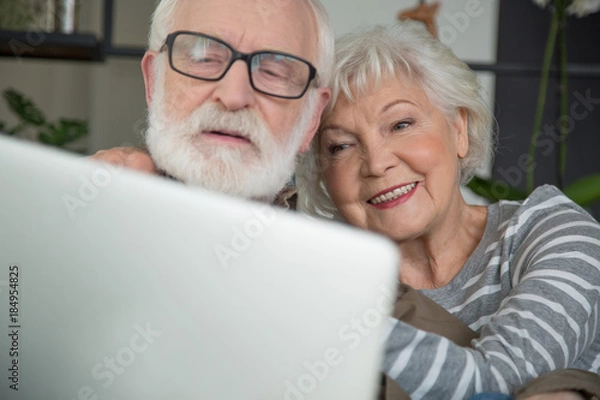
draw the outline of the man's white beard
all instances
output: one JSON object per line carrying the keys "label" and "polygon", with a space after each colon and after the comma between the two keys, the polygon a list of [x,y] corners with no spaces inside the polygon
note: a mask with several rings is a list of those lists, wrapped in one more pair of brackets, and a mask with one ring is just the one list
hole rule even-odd
{"label": "man's white beard", "polygon": [[[156,167],[169,175],[189,185],[197,186],[235,196],[262,201],[272,201],[293,175],[298,151],[314,110],[316,95],[312,90],[301,114],[291,133],[280,133],[278,137],[288,139],[283,143],[278,143],[267,125],[256,112],[246,109],[233,112],[224,110],[218,103],[205,103],[182,121],[173,120],[164,114],[165,107],[163,79],[158,78],[149,110],[148,125],[145,138],[148,149]],[[235,131],[247,138],[253,144],[238,146],[218,145],[206,141],[200,133],[204,131]]]}

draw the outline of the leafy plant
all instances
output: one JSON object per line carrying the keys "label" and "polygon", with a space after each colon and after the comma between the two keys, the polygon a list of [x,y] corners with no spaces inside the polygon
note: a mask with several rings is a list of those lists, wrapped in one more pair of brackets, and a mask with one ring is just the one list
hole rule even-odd
{"label": "leafy plant", "polygon": [[5,123],[0,121],[0,130],[11,136],[17,136],[22,134],[31,129],[37,130],[36,140],[40,142],[49,145],[68,149],[83,154],[87,150],[83,148],[74,148],[70,145],[88,134],[88,124],[87,120],[70,119],[61,118],[56,122],[49,122],[42,111],[29,99],[14,89],[10,88],[5,90],[2,94],[10,110],[16,114],[20,121],[15,127],[8,128]]}
{"label": "leafy plant", "polygon": [[34,22],[34,6],[32,1],[26,1],[22,0],[18,1],[12,0],[0,0],[0,28],[4,29],[19,30],[23,30],[25,29]]}
{"label": "leafy plant", "polygon": [[517,200],[526,198],[534,189],[535,155],[542,123],[542,119],[546,102],[549,73],[554,50],[557,46],[558,41],[560,114],[558,127],[560,135],[559,148],[559,162],[557,167],[558,185],[568,197],[581,206],[586,207],[600,201],[600,174],[592,174],[579,179],[568,186],[564,187],[567,147],[567,139],[569,132],[567,115],[568,111],[568,83],[566,33],[567,23],[567,14],[574,14],[580,17],[600,10],[600,3],[596,0],[533,0],[538,6],[545,7],[551,2],[552,18],[546,45],[540,79],[540,85],[527,163],[527,193],[523,193],[501,181],[476,177],[467,185],[472,190],[479,195],[489,200],[494,201],[505,199]]}

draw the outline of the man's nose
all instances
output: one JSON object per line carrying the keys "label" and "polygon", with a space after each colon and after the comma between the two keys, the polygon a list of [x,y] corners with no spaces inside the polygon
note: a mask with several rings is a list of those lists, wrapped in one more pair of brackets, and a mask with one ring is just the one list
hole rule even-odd
{"label": "man's nose", "polygon": [[213,95],[213,101],[221,103],[228,111],[233,111],[252,106],[255,101],[255,92],[251,85],[247,65],[241,60],[236,60],[231,66],[223,78],[216,82],[216,86]]}

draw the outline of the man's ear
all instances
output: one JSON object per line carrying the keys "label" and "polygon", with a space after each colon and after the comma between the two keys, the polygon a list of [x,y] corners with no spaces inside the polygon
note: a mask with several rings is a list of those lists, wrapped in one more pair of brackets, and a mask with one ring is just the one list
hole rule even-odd
{"label": "man's ear", "polygon": [[468,126],[468,113],[466,109],[460,108],[455,116],[453,127],[454,126],[456,138],[456,148],[458,157],[462,159],[467,155],[469,147]]}
{"label": "man's ear", "polygon": [[156,60],[157,53],[152,51],[146,51],[141,62],[141,66],[145,85],[145,93],[147,105],[150,106],[152,99],[152,93],[154,93],[155,76],[155,72],[154,64]]}
{"label": "man's ear", "polygon": [[328,104],[331,98],[331,92],[329,88],[318,88],[317,99],[314,111],[309,124],[302,143],[299,149],[299,153],[304,153],[310,148],[310,144],[316,133],[319,127],[322,115],[325,108]]}

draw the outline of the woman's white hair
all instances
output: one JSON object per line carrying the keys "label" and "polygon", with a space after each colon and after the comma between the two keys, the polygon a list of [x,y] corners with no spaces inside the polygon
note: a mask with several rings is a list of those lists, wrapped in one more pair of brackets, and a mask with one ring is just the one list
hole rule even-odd
{"label": "woman's white hair", "polygon": [[[461,109],[466,110],[468,117],[468,133],[469,147],[467,155],[460,160],[460,171],[459,182],[466,183],[474,176],[476,170],[490,160],[493,152],[493,135],[491,131],[491,113],[483,97],[482,89],[476,74],[463,62],[456,57],[451,50],[437,39],[431,36],[422,23],[413,21],[402,21],[390,26],[377,26],[344,35],[336,43],[334,75],[332,86],[332,99],[323,115],[323,121],[328,117],[340,96],[352,101],[376,88],[387,77],[394,76],[407,79],[423,88],[429,100],[450,120]],[[308,152],[301,159],[296,178],[299,194],[298,205],[301,210],[311,214],[337,219],[342,219],[332,201],[323,182],[322,167],[319,161],[319,131]]]}
{"label": "woman's white hair", "polygon": [[[302,0],[307,2],[314,15],[317,28],[318,48],[317,58],[315,67],[318,71],[317,78],[317,85],[323,87],[329,86],[332,75],[334,51],[334,32],[327,12],[319,0]],[[149,35],[149,39],[148,46],[149,50],[159,51],[169,33],[172,31],[174,23],[174,17],[181,0],[160,0],[153,14]]]}

